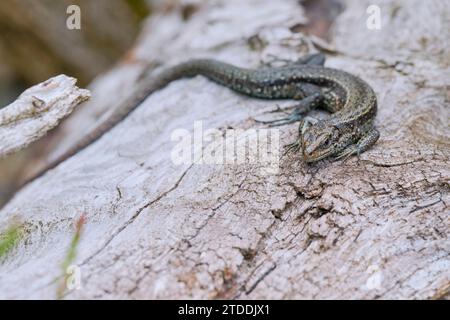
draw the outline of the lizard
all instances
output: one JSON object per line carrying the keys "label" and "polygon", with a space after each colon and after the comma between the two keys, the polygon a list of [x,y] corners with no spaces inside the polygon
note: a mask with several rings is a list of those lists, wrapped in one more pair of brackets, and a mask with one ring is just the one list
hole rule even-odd
{"label": "lizard", "polygon": [[[291,115],[285,118],[269,121],[258,121],[274,126],[278,126],[300,121],[298,136],[295,142],[287,146],[287,151],[300,150],[304,161],[310,163],[329,157],[340,159],[366,151],[379,139],[379,133],[373,124],[377,109],[376,96],[372,88],[364,81],[358,77],[341,70],[324,67],[325,58],[324,54],[311,54],[279,67],[265,67],[257,69],[246,69],[213,59],[192,59],[143,78],[133,93],[122,101],[109,117],[66,151],[25,182],[24,185],[34,180],[90,145],[97,140],[136,109],[148,96],[176,80],[200,75],[242,94],[259,99],[290,99],[298,101]],[[330,112],[330,117],[320,120],[305,116],[310,110],[318,107]]]}

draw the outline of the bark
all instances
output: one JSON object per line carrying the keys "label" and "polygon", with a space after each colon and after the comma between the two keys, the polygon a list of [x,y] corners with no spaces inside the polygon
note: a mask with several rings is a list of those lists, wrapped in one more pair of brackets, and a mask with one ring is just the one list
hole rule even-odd
{"label": "bark", "polygon": [[[67,299],[92,298],[282,298],[287,299],[310,298],[398,298],[417,299],[448,298],[450,289],[449,140],[449,27],[450,5],[445,1],[346,1],[330,32],[331,44],[298,32],[307,20],[302,6],[296,1],[217,1],[205,3],[189,1],[189,15],[182,4],[149,19],[129,63],[118,66],[92,84],[93,99],[65,124],[61,144],[49,158],[54,157],[79,138],[121,97],[127,95],[146,68],[148,62],[170,64],[192,57],[212,57],[246,67],[257,67],[274,56],[292,59],[318,49],[330,53],[327,65],[351,72],[368,81],[378,95],[379,112],[375,121],[382,137],[372,149],[349,160],[305,165],[297,154],[281,158],[278,173],[264,171],[261,163],[215,165],[197,164],[176,165],[170,157],[176,143],[170,137],[177,128],[193,133],[195,121],[201,120],[204,128],[263,129],[253,119],[273,116],[266,113],[276,109],[275,102],[256,100],[238,95],[201,77],[178,81],[149,97],[138,110],[98,141],[19,192],[0,213],[2,226],[19,215],[25,231],[17,246],[0,262],[0,298],[54,298],[62,275],[61,267],[75,231],[73,225],[83,213],[86,220],[77,249],[76,265],[80,268],[82,288],[65,292]],[[366,9],[371,3],[381,7],[381,30],[368,30]],[[280,127],[280,144],[292,143],[297,131],[296,125]],[[248,131],[249,145],[256,144],[256,136]],[[279,102],[283,107],[293,102]]]}

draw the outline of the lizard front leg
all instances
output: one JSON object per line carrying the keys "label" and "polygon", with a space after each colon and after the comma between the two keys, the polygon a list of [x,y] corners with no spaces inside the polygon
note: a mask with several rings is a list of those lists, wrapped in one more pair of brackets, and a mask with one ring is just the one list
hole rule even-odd
{"label": "lizard front leg", "polygon": [[345,160],[352,155],[358,155],[367,150],[378,140],[380,135],[378,130],[376,128],[372,127],[367,133],[363,135],[357,143],[348,146],[335,157],[334,160],[338,160],[342,159]]}
{"label": "lizard front leg", "polygon": [[298,128],[298,136],[295,142],[285,145],[285,150],[284,154],[286,154],[290,152],[297,152],[300,150],[302,142],[302,137],[305,131],[312,125],[316,124],[319,120],[315,118],[307,116],[301,120],[301,121]]}

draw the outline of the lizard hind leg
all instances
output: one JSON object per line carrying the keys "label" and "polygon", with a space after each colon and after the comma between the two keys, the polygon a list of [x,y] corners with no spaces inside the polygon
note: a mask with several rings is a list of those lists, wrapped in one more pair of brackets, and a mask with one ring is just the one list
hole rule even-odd
{"label": "lizard hind leg", "polygon": [[302,65],[311,65],[324,66],[324,65],[326,58],[324,54],[320,53],[316,53],[312,54],[309,54],[302,57],[297,60],[298,61],[293,62],[293,64]]}
{"label": "lizard hind leg", "polygon": [[294,111],[286,117],[278,119],[266,121],[260,120],[255,120],[256,122],[265,124],[269,124],[270,127],[279,126],[290,124],[299,121],[303,119],[305,114],[319,106],[323,100],[323,96],[321,92],[316,92],[312,94],[301,100],[295,106],[291,107],[294,108]]}
{"label": "lizard hind leg", "polygon": [[272,61],[263,64],[269,67],[271,67],[276,63],[281,63],[283,68],[284,67],[299,65],[311,65],[324,66],[326,58],[324,54],[320,53],[316,53],[312,54],[308,54],[294,61],[286,59],[279,58],[276,56],[272,56]]}

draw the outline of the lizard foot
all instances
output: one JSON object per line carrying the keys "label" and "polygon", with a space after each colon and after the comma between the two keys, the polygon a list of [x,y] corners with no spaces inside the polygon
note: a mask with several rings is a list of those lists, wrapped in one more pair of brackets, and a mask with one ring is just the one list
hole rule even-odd
{"label": "lizard foot", "polygon": [[273,127],[285,125],[300,121],[303,117],[302,114],[300,114],[295,111],[293,113],[286,117],[280,119],[270,120],[265,121],[265,120],[254,120],[258,123],[267,124],[270,126],[268,127]]}
{"label": "lizard foot", "polygon": [[325,57],[326,56],[321,53],[316,53],[312,54],[308,54],[302,57],[295,61],[290,60],[286,59],[283,59],[273,55],[269,55],[272,59],[272,60],[263,64],[264,66],[268,67],[272,67],[277,63],[282,63],[282,67],[285,67],[299,65],[314,65],[323,66],[325,62]]}
{"label": "lizard foot", "polygon": [[295,153],[299,151],[301,146],[300,140],[298,140],[293,143],[289,144],[288,144],[284,146],[285,150],[284,149],[283,157],[289,153],[293,152]]}
{"label": "lizard foot", "polygon": [[[299,121],[303,119],[305,114],[319,105],[323,98],[322,92],[316,92],[299,101],[299,103],[286,109],[290,109],[294,108],[294,110],[291,114],[286,117],[279,119],[265,121],[261,120],[255,120],[256,122],[265,124],[269,124],[270,127],[279,126],[290,124]],[[279,110],[281,111],[280,107],[278,106],[276,111]]]}
{"label": "lizard foot", "polygon": [[341,160],[345,161],[346,160],[351,156],[357,154],[359,157],[360,151],[357,146],[350,146],[345,149],[336,156],[334,158],[335,161]]}

